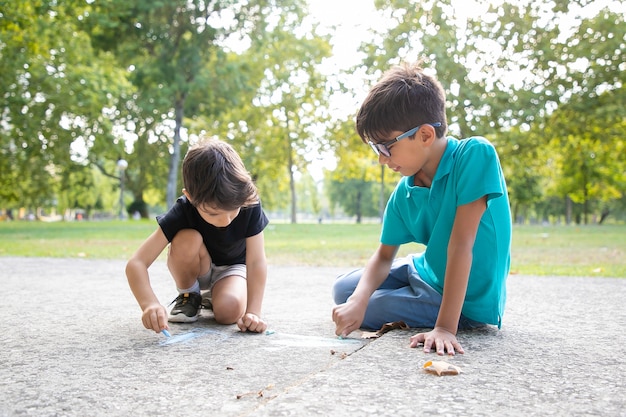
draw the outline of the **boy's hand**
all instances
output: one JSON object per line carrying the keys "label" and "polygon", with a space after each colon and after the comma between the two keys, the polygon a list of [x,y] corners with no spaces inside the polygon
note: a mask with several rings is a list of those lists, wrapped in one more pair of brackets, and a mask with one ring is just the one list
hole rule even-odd
{"label": "boy's hand", "polygon": [[417,347],[418,344],[423,343],[424,347],[423,349],[425,353],[429,353],[433,347],[435,348],[438,355],[443,355],[447,352],[450,355],[455,355],[455,351],[462,354],[465,352],[454,334],[442,328],[435,327],[432,331],[425,333],[420,333],[411,337],[410,340],[410,347]]}
{"label": "boy's hand", "polygon": [[267,329],[267,323],[257,315],[252,313],[246,313],[237,321],[237,325],[242,332],[248,331],[262,333]]}
{"label": "boy's hand", "polygon": [[145,328],[154,331],[158,333],[165,329],[169,329],[167,324],[168,320],[167,312],[165,308],[160,304],[156,303],[147,306],[143,311],[142,318],[142,322]]}
{"label": "boy's hand", "polygon": [[358,302],[353,300],[348,300],[346,303],[335,306],[332,311],[332,318],[336,325],[335,334],[338,336],[347,337],[351,332],[360,328],[364,318],[367,304],[362,305]]}

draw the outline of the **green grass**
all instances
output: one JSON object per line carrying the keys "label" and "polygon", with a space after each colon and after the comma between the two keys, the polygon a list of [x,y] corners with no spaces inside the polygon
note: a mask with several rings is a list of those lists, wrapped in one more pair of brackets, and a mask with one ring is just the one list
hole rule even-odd
{"label": "green grass", "polygon": [[[518,226],[514,227],[511,274],[591,276],[626,277],[626,225],[604,225],[600,226]],[[116,259],[127,259],[157,226],[154,220],[136,221],[66,222],[51,223],[31,222],[0,222],[0,256],[54,257]],[[269,263],[273,265],[352,266],[362,266],[377,246],[380,228],[380,224],[295,224],[271,223],[265,231],[266,250]],[[400,255],[421,251],[423,247],[416,244],[402,246]],[[160,257],[165,260],[165,251]]]}

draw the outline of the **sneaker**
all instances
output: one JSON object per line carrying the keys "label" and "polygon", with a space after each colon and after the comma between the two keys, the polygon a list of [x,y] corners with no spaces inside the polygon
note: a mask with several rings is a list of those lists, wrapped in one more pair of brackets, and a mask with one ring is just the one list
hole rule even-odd
{"label": "sneaker", "polygon": [[195,322],[198,318],[198,312],[201,304],[202,296],[198,293],[185,293],[183,294],[179,294],[175,300],[172,303],[176,302],[174,308],[170,311],[168,319],[171,322],[183,323],[190,322]]}

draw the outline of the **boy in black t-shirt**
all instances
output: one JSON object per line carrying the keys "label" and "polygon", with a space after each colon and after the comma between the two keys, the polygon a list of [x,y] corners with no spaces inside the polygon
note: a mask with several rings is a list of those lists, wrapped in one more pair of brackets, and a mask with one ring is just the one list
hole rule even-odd
{"label": "boy in black t-shirt", "polygon": [[[157,217],[158,226],[126,264],[126,273],[130,287],[142,310],[142,322],[146,328],[159,332],[169,328],[167,322],[192,322],[197,320],[202,301],[201,289],[210,291],[210,300],[216,322],[223,324],[237,324],[241,331],[265,332],[267,325],[261,317],[261,310],[267,273],[263,231],[269,222],[262,209],[256,188],[240,157],[229,144],[217,140],[210,140],[191,148],[183,160],[183,194],[168,212]],[[160,304],[150,285],[148,269],[169,243],[167,265],[176,284],[179,294],[170,313]]]}

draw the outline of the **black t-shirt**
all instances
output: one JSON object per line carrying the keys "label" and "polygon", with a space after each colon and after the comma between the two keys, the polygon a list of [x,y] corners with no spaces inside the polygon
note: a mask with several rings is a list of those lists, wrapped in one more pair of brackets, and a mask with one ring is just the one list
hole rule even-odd
{"label": "black t-shirt", "polygon": [[245,264],[246,252],[246,238],[254,236],[264,230],[269,221],[262,208],[260,203],[247,207],[242,207],[236,218],[227,227],[216,227],[206,222],[200,215],[195,207],[189,202],[185,196],[181,196],[167,213],[157,216],[157,222],[170,243],[178,231],[185,229],[195,229],[203,236],[204,243],[212,259],[212,263],[218,266],[222,265]]}

